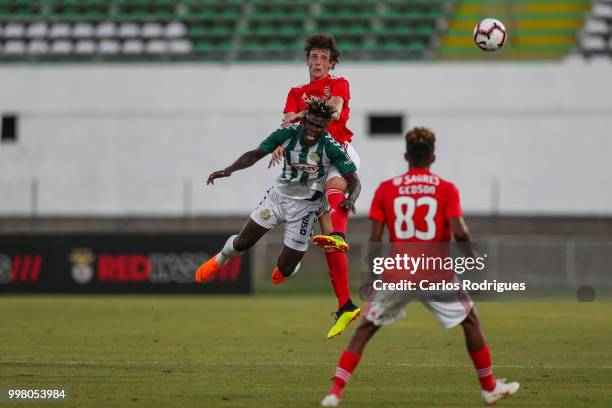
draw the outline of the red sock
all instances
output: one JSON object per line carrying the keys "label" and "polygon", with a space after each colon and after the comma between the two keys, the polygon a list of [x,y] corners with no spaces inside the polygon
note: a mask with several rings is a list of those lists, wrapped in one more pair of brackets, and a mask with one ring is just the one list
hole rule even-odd
{"label": "red sock", "polygon": [[330,279],[336,296],[338,300],[338,308],[341,308],[350,298],[350,293],[348,277],[348,259],[346,254],[334,250],[329,251],[325,251],[329,272]]}
{"label": "red sock", "polygon": [[491,364],[491,360],[490,351],[487,344],[478,352],[469,352],[471,358],[475,367],[482,389],[488,391],[492,391],[495,387],[496,383],[495,379],[493,375],[493,370]]}
{"label": "red sock", "polygon": [[326,195],[330,208],[330,215],[333,228],[333,232],[340,232],[344,234],[346,233],[349,212],[339,206],[346,199],[345,195],[340,189],[331,188],[326,190]]}
{"label": "red sock", "polygon": [[360,360],[361,356],[345,349],[340,359],[333,379],[333,383],[330,392],[341,398],[343,389],[351,377],[353,372]]}

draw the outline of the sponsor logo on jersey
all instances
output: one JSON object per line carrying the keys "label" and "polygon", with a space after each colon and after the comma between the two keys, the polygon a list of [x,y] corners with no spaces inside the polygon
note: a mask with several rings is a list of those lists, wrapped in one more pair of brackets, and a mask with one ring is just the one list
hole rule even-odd
{"label": "sponsor logo on jersey", "polygon": [[319,169],[318,165],[314,165],[301,163],[291,163],[290,166],[299,170],[301,170],[309,174],[313,174],[318,173]]}
{"label": "sponsor logo on jersey", "polygon": [[271,210],[269,209],[265,209],[260,212],[260,218],[263,220],[268,220],[271,216]]}

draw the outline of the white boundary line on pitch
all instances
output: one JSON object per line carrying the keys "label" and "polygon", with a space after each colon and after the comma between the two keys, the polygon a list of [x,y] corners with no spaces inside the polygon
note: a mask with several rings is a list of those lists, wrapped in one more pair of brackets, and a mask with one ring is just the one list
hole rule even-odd
{"label": "white boundary line on pitch", "polygon": [[[221,362],[198,362],[200,363],[171,361],[169,362],[147,361],[38,361],[34,360],[30,361],[20,360],[0,360],[0,364],[15,364],[24,365],[28,364],[37,365],[81,365],[102,366],[106,365],[115,366],[129,366],[148,365],[152,366],[177,365],[214,365],[237,366],[276,366],[280,365],[293,366],[332,366],[334,362],[255,362],[251,363]],[[493,368],[530,369],[602,369],[607,370],[612,369],[612,366],[576,366],[554,365],[495,365],[494,363]],[[369,366],[380,366],[378,367],[388,366],[420,368],[471,368],[474,366],[467,364],[429,364],[407,363],[365,363]]]}

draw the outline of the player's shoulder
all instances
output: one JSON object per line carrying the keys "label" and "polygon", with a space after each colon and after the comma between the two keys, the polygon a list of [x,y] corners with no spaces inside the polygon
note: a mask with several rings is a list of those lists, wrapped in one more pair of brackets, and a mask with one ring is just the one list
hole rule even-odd
{"label": "player's shoulder", "polygon": [[291,87],[290,92],[291,93],[296,94],[302,92],[307,88],[309,84],[308,83],[304,83],[296,86]]}
{"label": "player's shoulder", "polygon": [[330,82],[337,83],[346,83],[348,84],[349,82],[345,77],[332,75],[330,74],[328,78]]}
{"label": "player's shoulder", "polygon": [[329,132],[328,130],[322,137],[322,140],[326,147],[333,149],[339,149],[343,150],[344,149],[341,144],[334,139]]}
{"label": "player's shoulder", "polygon": [[455,191],[459,191],[455,184],[449,180],[442,177],[435,173],[430,173],[438,179],[438,183],[440,187],[443,191],[453,192]]}

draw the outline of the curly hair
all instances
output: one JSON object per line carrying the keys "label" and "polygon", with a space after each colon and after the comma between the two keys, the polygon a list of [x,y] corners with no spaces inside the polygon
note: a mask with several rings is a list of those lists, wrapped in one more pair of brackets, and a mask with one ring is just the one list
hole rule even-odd
{"label": "curly hair", "polygon": [[405,133],[406,151],[410,160],[415,163],[421,163],[424,161],[431,159],[435,151],[436,136],[429,128],[423,127],[416,127]]}
{"label": "curly hair", "polygon": [[311,49],[318,49],[329,50],[330,54],[330,59],[332,70],[339,61],[340,52],[336,45],[336,41],[334,36],[328,33],[314,33],[309,36],[306,41],[305,50],[307,60],[310,56]]}
{"label": "curly hair", "polygon": [[307,103],[308,108],[308,112],[312,114],[327,120],[330,120],[336,111],[335,107],[326,99],[322,98],[315,97],[311,97]]}

